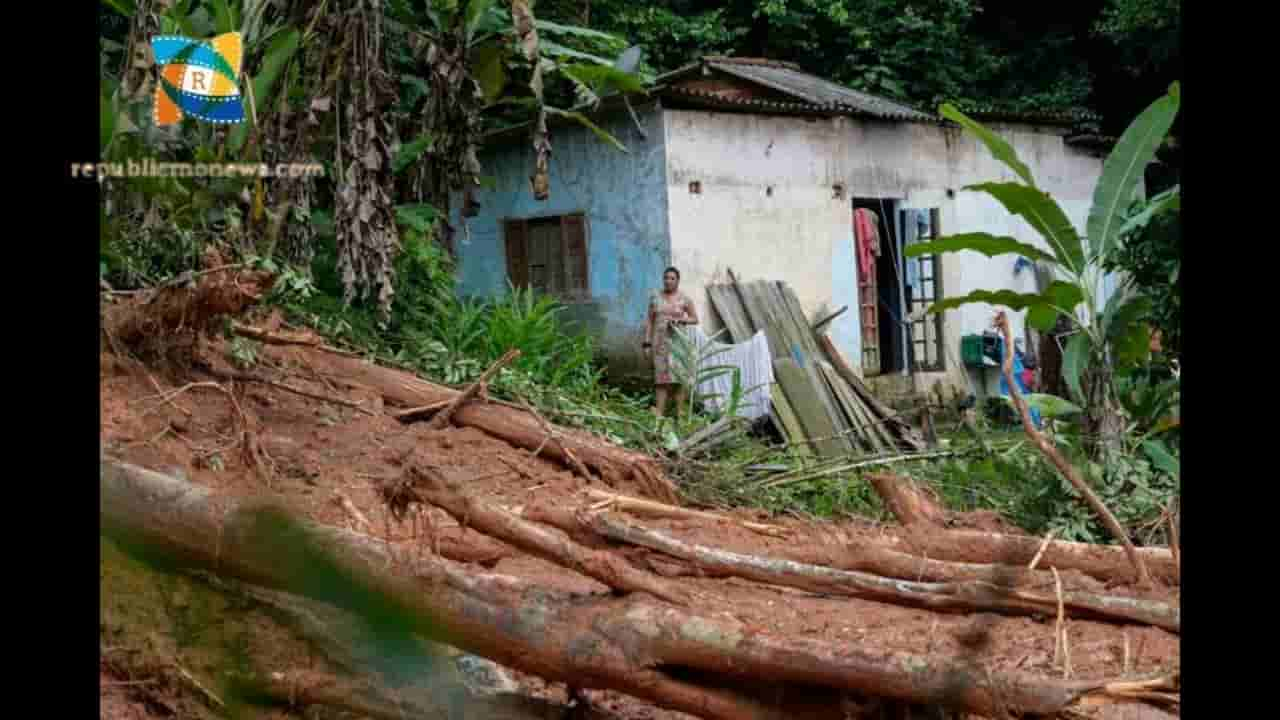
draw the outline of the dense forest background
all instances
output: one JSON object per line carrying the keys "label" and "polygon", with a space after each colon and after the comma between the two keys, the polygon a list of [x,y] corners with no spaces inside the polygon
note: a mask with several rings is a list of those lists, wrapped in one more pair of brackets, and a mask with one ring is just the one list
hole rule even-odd
{"label": "dense forest background", "polygon": [[[1086,112],[1099,116],[1091,128],[1087,117],[1083,129],[1115,137],[1134,116],[1181,75],[1181,4],[1175,0],[1075,0],[1071,2],[1031,3],[1012,0],[656,0],[639,4],[625,0],[542,0],[532,5],[541,19],[608,32],[644,49],[644,69],[654,74],[669,71],[708,53],[760,57],[796,62],[805,69],[853,87],[935,110],[940,101],[1020,112]],[[102,5],[103,35],[122,41],[129,28],[124,18]]]}

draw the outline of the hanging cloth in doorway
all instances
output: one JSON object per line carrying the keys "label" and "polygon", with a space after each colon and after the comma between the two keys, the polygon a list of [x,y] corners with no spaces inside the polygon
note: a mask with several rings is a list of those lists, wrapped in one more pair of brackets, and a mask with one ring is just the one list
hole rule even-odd
{"label": "hanging cloth in doorway", "polygon": [[[930,225],[928,210],[906,209],[904,213],[904,248],[916,243],[923,237],[928,237]],[[920,298],[920,263],[918,258],[909,258],[904,260],[905,270],[905,284],[912,288],[913,297]]]}
{"label": "hanging cloth in doorway", "polygon": [[874,271],[874,260],[880,253],[880,241],[878,229],[879,222],[877,216],[870,210],[859,208],[854,211],[854,221],[855,239],[858,258],[860,279],[865,282],[869,279]]}
{"label": "hanging cloth in doorway", "polygon": [[[736,368],[742,395],[736,415],[752,420],[768,414],[771,406],[771,387],[774,381],[772,357],[765,332],[759,331],[747,341],[736,344],[720,343],[708,337],[698,325],[684,327],[697,350],[700,374],[711,368],[726,366]],[[733,388],[734,372],[716,374],[698,385],[697,393],[707,398],[708,405],[717,410],[727,407]]]}

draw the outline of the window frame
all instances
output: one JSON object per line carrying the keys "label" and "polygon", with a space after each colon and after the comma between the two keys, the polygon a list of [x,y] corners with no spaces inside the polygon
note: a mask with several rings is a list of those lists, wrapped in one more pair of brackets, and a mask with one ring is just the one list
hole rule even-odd
{"label": "window frame", "polygon": [[[567,304],[591,301],[592,293],[590,271],[590,222],[584,210],[519,217],[508,217],[501,220],[503,246],[507,279],[515,288],[531,288],[530,225],[558,221],[560,230],[556,256],[560,259],[558,277],[560,288],[533,287],[536,293],[550,295]],[[573,228],[576,224],[580,229],[575,238]],[[579,241],[578,248],[572,246]]]}

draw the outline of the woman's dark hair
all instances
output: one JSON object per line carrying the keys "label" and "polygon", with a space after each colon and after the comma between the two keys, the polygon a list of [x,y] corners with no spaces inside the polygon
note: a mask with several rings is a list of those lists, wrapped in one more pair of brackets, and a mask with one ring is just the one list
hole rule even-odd
{"label": "woman's dark hair", "polygon": [[664,275],[667,273],[671,273],[675,274],[678,281],[681,277],[679,270],[673,266],[670,266],[665,269],[663,273]]}

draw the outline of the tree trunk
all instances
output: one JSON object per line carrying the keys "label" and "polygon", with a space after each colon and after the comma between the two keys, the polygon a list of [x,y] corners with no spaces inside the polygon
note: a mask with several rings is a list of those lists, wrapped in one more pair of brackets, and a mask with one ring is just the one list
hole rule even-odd
{"label": "tree trunk", "polygon": [[1124,418],[1117,404],[1113,389],[1113,373],[1108,363],[1096,359],[1083,379],[1086,396],[1084,423],[1084,446],[1091,459],[1103,460],[1121,449],[1121,443],[1124,430]]}
{"label": "tree trunk", "polygon": [[413,491],[424,501],[442,508],[460,522],[475,530],[505,542],[528,553],[582,574],[613,588],[628,592],[645,592],[678,605],[687,604],[687,594],[662,578],[640,571],[615,554],[588,549],[504,510],[476,501],[435,471],[409,464],[408,471],[413,479]]}
{"label": "tree trunk", "polygon": [[[1011,565],[1025,565],[1031,562],[1042,544],[1042,539],[1032,536],[1020,536],[965,530],[936,531],[925,528],[915,528],[900,538],[885,540],[892,546],[914,555],[922,555],[941,560],[977,563],[997,563]],[[1102,581],[1132,580],[1132,566],[1123,547],[1054,540],[1045,550],[1039,566],[1078,570]],[[1135,549],[1145,562],[1151,574],[1167,583],[1176,583],[1176,572],[1171,554],[1167,548],[1146,547]]]}
{"label": "tree trunk", "polygon": [[[1053,588],[1056,580],[1048,570],[1029,570],[1025,565],[1010,565],[952,562],[902,552],[868,541],[859,540],[845,543],[816,542],[794,542],[770,550],[775,558],[841,570],[864,572],[888,578],[935,582],[956,582],[975,580],[1007,587]],[[550,525],[567,533],[577,541],[586,544],[600,544],[604,542],[580,523],[576,512],[569,508],[537,504],[524,509],[522,516],[531,521]],[[695,567],[673,561],[655,569],[661,574],[725,577],[733,574],[706,567]],[[1060,571],[1065,587],[1095,592],[1103,587],[1101,582],[1077,571]]]}
{"label": "tree trunk", "polygon": [[[865,650],[821,640],[777,637],[732,620],[714,619],[640,597],[583,597],[536,588],[514,578],[483,574],[464,574],[439,558],[393,558],[386,554],[385,546],[333,528],[303,524],[304,533],[286,544],[263,532],[262,516],[235,499],[216,497],[204,488],[140,468],[104,459],[100,471],[100,518],[104,532],[127,546],[144,549],[180,566],[193,567],[360,611],[371,596],[391,605],[413,623],[413,631],[520,670],[586,689],[612,689],[702,718],[797,720],[830,716],[832,704],[811,705],[824,688],[923,703],[935,703],[988,717],[1003,712],[1052,715],[1087,703],[1107,702],[1116,692],[1102,681],[1059,681],[1017,673],[990,672],[922,656]],[[310,564],[328,559],[338,564],[351,580],[337,589],[306,582]],[[723,686],[735,678],[748,687],[770,685],[782,702],[767,703]],[[667,670],[699,671],[705,679],[720,676],[714,687],[678,678]]]}
{"label": "tree trunk", "polygon": [[[560,428],[559,443],[546,443],[546,434],[530,414],[504,405],[470,403],[458,407],[452,418],[454,424],[474,427],[519,447],[531,450],[542,448],[543,453],[569,467],[573,465],[570,453],[596,472],[611,486],[628,481],[664,500],[675,501],[676,495],[673,485],[663,475],[656,462],[648,456],[620,448],[585,433],[571,432]],[[425,406],[456,399],[459,391],[428,382],[410,373],[380,366],[366,361],[316,348],[297,347],[291,350],[319,371],[370,387],[382,394],[386,402],[408,408]]]}
{"label": "tree trunk", "polygon": [[[682,542],[666,535],[595,514],[582,519],[590,529],[604,537],[649,548],[721,573],[756,581],[822,593],[848,596],[905,606],[952,612],[993,611],[1013,615],[1051,615],[1057,609],[1059,600],[1053,593],[1037,593],[982,581],[967,581],[951,583],[928,583],[886,578],[874,575],[800,563],[789,560],[746,555]],[[1163,603],[1078,592],[1066,592],[1061,599],[1073,616],[1153,625],[1176,633],[1180,631],[1180,610]]]}

